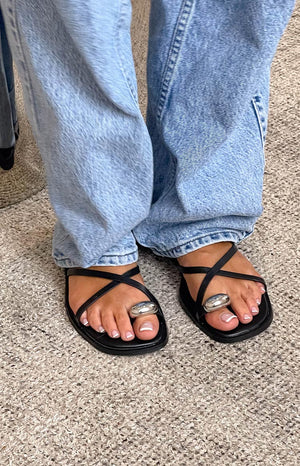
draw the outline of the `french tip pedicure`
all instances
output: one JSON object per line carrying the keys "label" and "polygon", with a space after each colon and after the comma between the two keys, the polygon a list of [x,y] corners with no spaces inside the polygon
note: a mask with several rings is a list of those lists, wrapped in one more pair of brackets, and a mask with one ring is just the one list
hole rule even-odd
{"label": "french tip pedicure", "polygon": [[132,332],[128,331],[127,331],[125,335],[126,338],[128,339],[133,337],[134,336]]}
{"label": "french tip pedicure", "polygon": [[256,300],[257,304],[260,305],[261,304],[261,300],[257,299]]}
{"label": "french tip pedicure", "polygon": [[82,320],[82,322],[84,326],[88,326],[89,324],[88,320],[85,318]]}
{"label": "french tip pedicure", "polygon": [[237,319],[237,316],[229,313],[222,313],[220,317],[221,320],[227,323],[234,319]]}
{"label": "french tip pedicure", "polygon": [[257,314],[259,311],[254,307],[252,307],[251,310],[252,314]]}
{"label": "french tip pedicure", "polygon": [[145,322],[140,326],[139,330],[142,331],[153,331],[153,326],[151,322]]}
{"label": "french tip pedicure", "polygon": [[111,334],[112,338],[116,338],[120,337],[120,335],[118,331],[117,330],[113,330]]}
{"label": "french tip pedicure", "polygon": [[99,332],[101,333],[105,333],[105,329],[101,326],[99,328]]}
{"label": "french tip pedicure", "polygon": [[243,316],[244,320],[250,320],[251,318],[251,316],[250,316],[246,314],[246,315]]}

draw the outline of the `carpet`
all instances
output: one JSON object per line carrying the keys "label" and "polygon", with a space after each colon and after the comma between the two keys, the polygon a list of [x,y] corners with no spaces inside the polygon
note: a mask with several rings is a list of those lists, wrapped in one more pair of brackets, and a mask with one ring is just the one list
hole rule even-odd
{"label": "carpet", "polygon": [[[168,345],[160,352],[140,357],[122,358],[98,352],[78,335],[67,320],[64,309],[64,274],[51,260],[51,241],[54,217],[41,177],[33,175],[30,164],[26,165],[27,179],[35,180],[17,198],[7,189],[6,207],[1,208],[0,260],[1,343],[0,349],[0,465],[120,466],[125,465],[154,466],[159,465],[224,466],[237,465],[290,466],[299,464],[298,416],[299,352],[297,344],[299,289],[299,258],[296,253],[299,242],[299,164],[298,160],[299,110],[299,5],[281,41],[273,64],[264,192],[264,212],[257,224],[254,234],[241,245],[241,249],[267,281],[275,315],[273,324],[265,333],[251,340],[228,346],[213,342],[197,329],[179,307],[177,296],[179,277],[171,262],[142,251],[139,260],[145,281],[160,301],[169,326],[170,338]],[[144,115],[146,102],[145,72],[148,2],[134,1],[133,46],[139,85],[140,105]],[[28,161],[36,149],[28,128],[21,123],[25,144],[19,141],[15,172],[24,155]]]}

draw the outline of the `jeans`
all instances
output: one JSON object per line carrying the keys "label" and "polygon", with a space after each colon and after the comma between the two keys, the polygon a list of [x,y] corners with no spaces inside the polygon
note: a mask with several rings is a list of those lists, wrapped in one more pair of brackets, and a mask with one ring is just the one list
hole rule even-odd
{"label": "jeans", "polygon": [[140,112],[130,36],[131,0],[0,0],[6,21],[12,50],[22,82],[27,112],[45,164],[50,198],[57,218],[53,242],[53,255],[57,264],[62,267],[129,264],[137,260],[137,241],[162,256],[177,257],[209,244],[224,241],[239,242],[252,233],[255,222],[262,212],[262,193],[264,162],[263,144],[266,135],[270,68],[277,44],[292,12],[294,0],[169,0],[152,0],[147,67],[148,101],[146,123]]}
{"label": "jeans", "polygon": [[15,142],[15,128],[17,124],[17,120],[15,100],[14,78],[13,73],[12,58],[7,38],[2,13],[0,8],[0,148],[9,148],[13,146]]}

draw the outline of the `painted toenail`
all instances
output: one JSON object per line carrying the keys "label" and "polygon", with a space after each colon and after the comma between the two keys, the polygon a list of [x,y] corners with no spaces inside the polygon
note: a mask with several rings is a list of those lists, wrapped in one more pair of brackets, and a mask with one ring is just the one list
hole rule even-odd
{"label": "painted toenail", "polygon": [[262,293],[265,293],[265,289],[262,285],[260,288]]}
{"label": "painted toenail", "polygon": [[101,326],[99,328],[99,332],[101,333],[105,333],[105,329]]}
{"label": "painted toenail", "polygon": [[142,331],[153,331],[153,324],[150,322],[145,322],[140,326],[139,330]]}
{"label": "painted toenail", "polygon": [[89,324],[88,320],[86,319],[88,318],[84,318],[82,322],[84,326],[88,326]]}
{"label": "painted toenail", "polygon": [[261,304],[261,300],[260,299],[256,299],[257,304],[260,305]]}
{"label": "painted toenail", "polygon": [[221,320],[227,323],[234,319],[237,319],[237,316],[230,313],[227,313],[225,312],[221,314],[220,317]]}
{"label": "painted toenail", "polygon": [[243,320],[250,320],[251,318],[251,316],[247,314],[245,314],[243,318],[245,319]]}
{"label": "painted toenail", "polygon": [[252,314],[257,314],[259,312],[257,308],[253,307],[251,309]]}
{"label": "painted toenail", "polygon": [[128,339],[133,337],[134,336],[132,332],[128,331],[127,331],[125,335],[126,338]]}
{"label": "painted toenail", "polygon": [[117,330],[113,330],[111,334],[113,338],[118,338],[120,335],[118,331]]}

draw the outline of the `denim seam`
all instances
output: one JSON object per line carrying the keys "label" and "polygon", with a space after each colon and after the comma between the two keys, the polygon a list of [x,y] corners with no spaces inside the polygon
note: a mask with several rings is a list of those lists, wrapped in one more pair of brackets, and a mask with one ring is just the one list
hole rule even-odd
{"label": "denim seam", "polygon": [[8,7],[8,10],[13,33],[15,37],[17,47],[19,48],[20,54],[23,58],[18,60],[22,65],[24,73],[24,81],[27,88],[28,96],[30,96],[31,106],[33,111],[32,113],[35,121],[36,129],[39,127],[38,120],[38,114],[35,102],[32,91],[33,86],[31,81],[30,74],[26,71],[26,67],[29,69],[28,63],[26,61],[26,55],[22,46],[22,42],[19,35],[18,30],[18,23],[16,11],[17,11],[16,0],[14,0],[11,7]]}
{"label": "denim seam", "polygon": [[121,0],[119,4],[120,5],[119,12],[119,16],[115,26],[116,26],[116,48],[119,59],[120,68],[125,79],[126,84],[132,98],[136,107],[139,111],[140,113],[140,110],[137,97],[135,88],[130,78],[127,74],[126,72],[126,68],[125,64],[126,62],[121,52],[122,48],[121,46],[120,48],[120,27],[123,21],[122,7],[125,6],[125,1],[127,0]]}
{"label": "denim seam", "polygon": [[[192,237],[188,240],[183,243],[177,245],[167,249],[158,249],[154,247],[151,247],[151,250],[156,252],[157,254],[162,255],[166,257],[176,257],[173,251],[180,248],[181,249],[188,245],[192,243],[193,244],[197,243],[199,244],[203,244],[203,247],[209,244],[214,244],[212,243],[207,243],[203,242],[203,238],[211,237],[216,236],[218,240],[215,243],[223,241],[233,240],[233,236],[239,237],[239,232],[244,239],[250,236],[253,232],[253,230],[249,232],[245,231],[237,231],[230,229],[229,230],[220,232],[210,233],[206,235],[202,236]],[[243,240],[241,239],[237,239],[237,244]]]}
{"label": "denim seam", "polygon": [[[113,257],[124,257],[133,255],[139,250],[137,249],[128,253],[122,254],[102,254],[104,255],[100,256],[100,260],[103,257],[108,257],[106,258]],[[62,254],[63,253],[54,252],[53,255],[56,258],[60,260],[65,260],[65,259],[69,260],[70,259]]]}
{"label": "denim seam", "polygon": [[[119,255],[112,255],[104,256],[106,255],[101,256],[98,260],[89,261],[87,266],[83,268],[89,267],[93,265],[119,265],[132,264],[138,260],[138,249],[134,251],[135,252]],[[73,261],[67,257],[62,255],[62,256],[53,255],[53,258],[56,264],[61,267],[80,267],[82,266],[74,265]],[[111,258],[115,258],[118,260],[111,260]],[[130,260],[130,262],[127,261],[126,258]],[[105,260],[100,261],[104,258]],[[125,257],[125,262],[123,261]]]}
{"label": "denim seam", "polygon": [[[174,73],[175,67],[179,54],[181,45],[186,28],[188,20],[193,4],[193,0],[183,0],[171,41],[168,56],[162,78],[162,82],[160,87],[158,105],[157,104],[158,110],[155,118],[160,122],[162,115],[162,113],[168,90]],[[171,159],[172,166],[170,168],[170,176],[168,177],[169,181],[159,199],[159,202],[166,197],[174,185],[176,170],[176,162],[173,155]],[[162,128],[160,124],[157,124],[157,130],[163,140]]]}
{"label": "denim seam", "polygon": [[180,50],[183,40],[185,34],[186,28],[192,9],[193,4],[193,0],[183,0],[174,31],[171,41],[168,57],[166,63],[164,72],[162,78],[162,82],[160,87],[156,119],[161,120],[165,102],[172,79],[174,75],[174,71],[178,60]]}
{"label": "denim seam", "polygon": [[255,99],[253,97],[252,102],[252,103],[257,120],[260,132],[260,134],[262,146],[264,149],[265,141],[265,132],[262,126],[262,124],[260,116],[260,112],[257,106]]}

